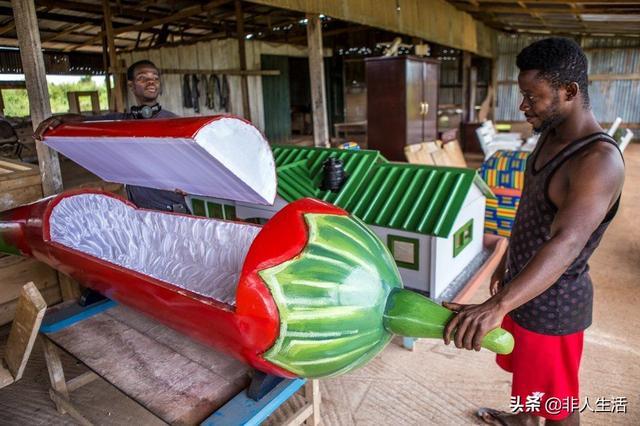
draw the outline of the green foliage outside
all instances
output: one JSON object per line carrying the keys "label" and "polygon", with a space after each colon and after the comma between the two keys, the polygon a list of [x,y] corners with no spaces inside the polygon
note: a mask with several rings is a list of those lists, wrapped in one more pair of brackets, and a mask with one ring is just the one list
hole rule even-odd
{"label": "green foliage outside", "polygon": [[[73,83],[59,83],[61,84],[48,83],[48,88],[50,99],[52,113],[65,113],[69,111],[67,92],[72,91],[83,91],[98,90],[99,94],[100,108],[102,111],[108,109],[107,93],[105,84],[97,84],[92,80],[90,76],[84,76],[80,81]],[[23,117],[29,115],[29,104],[26,89],[4,89],[2,92],[4,103],[4,115],[10,117]],[[91,111],[91,104],[90,97],[86,96],[80,96],[80,106],[82,111]]]}

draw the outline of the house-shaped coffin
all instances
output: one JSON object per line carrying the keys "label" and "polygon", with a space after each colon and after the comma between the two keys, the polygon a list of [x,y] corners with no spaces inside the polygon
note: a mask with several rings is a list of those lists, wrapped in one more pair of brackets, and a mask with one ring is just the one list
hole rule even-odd
{"label": "house-shaped coffin", "polygon": [[[398,265],[405,286],[428,293],[432,298],[437,298],[454,282],[467,280],[470,267],[483,262],[483,230],[486,198],[494,195],[473,169],[431,166],[389,162],[376,151],[364,150],[344,150],[287,146],[275,146],[273,150],[276,161],[278,181],[277,197],[274,206],[264,206],[221,199],[191,196],[190,201],[193,212],[198,215],[230,219],[234,218],[264,222],[288,203],[304,197],[314,197],[337,205],[365,222],[387,245]],[[325,172],[323,165],[329,157],[342,160],[347,178],[336,192],[322,189]]]}

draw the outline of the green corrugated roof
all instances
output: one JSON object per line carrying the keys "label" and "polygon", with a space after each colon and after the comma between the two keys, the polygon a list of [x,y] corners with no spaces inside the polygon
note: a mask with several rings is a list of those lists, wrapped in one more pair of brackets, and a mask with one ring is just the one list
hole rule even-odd
{"label": "green corrugated roof", "polygon": [[[490,190],[473,169],[458,168],[387,162],[377,151],[357,150],[343,150],[316,148],[304,148],[292,146],[275,146],[274,151],[278,177],[278,194],[288,202],[304,197],[313,197],[330,202],[348,211],[368,224],[448,238],[469,189],[474,183],[488,197],[494,197]],[[328,157],[337,157],[344,161],[345,169],[349,177],[338,193],[318,189],[322,179],[322,164]]]}
{"label": "green corrugated roof", "polygon": [[[305,197],[312,197],[326,201],[343,208],[352,198],[375,164],[388,162],[378,151],[366,150],[347,150],[324,148],[315,148],[277,145],[272,148],[276,164],[278,179],[278,194],[284,199],[289,202]],[[322,169],[324,161],[332,156],[343,161],[345,171],[348,177],[338,193],[319,189],[321,185],[323,176]],[[309,184],[313,187],[310,193]]]}

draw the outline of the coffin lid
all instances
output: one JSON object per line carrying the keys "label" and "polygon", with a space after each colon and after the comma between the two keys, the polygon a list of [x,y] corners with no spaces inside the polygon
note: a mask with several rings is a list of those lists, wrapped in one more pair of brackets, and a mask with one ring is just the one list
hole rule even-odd
{"label": "coffin lid", "polygon": [[45,144],[107,181],[166,190],[181,190],[189,194],[267,205],[273,204],[276,193],[276,175],[274,158],[268,142],[259,130],[242,118],[226,115],[219,116],[119,121],[86,121],[61,125],[45,134]]}

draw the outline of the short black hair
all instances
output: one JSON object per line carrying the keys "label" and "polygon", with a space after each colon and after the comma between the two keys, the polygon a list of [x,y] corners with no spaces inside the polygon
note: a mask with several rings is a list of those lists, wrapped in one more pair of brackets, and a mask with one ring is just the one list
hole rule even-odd
{"label": "short black hair", "polygon": [[534,70],[540,70],[539,77],[545,79],[555,89],[573,82],[577,83],[582,94],[585,106],[589,106],[588,83],[588,60],[580,46],[572,39],[560,37],[551,37],[534,42],[522,50],[517,56],[516,64],[521,71]]}
{"label": "short black hair", "polygon": [[144,66],[150,66],[154,68],[159,71],[158,67],[151,61],[149,60],[139,60],[128,67],[126,74],[127,76],[127,80],[129,81],[133,81],[135,76],[134,74],[137,67]]}

